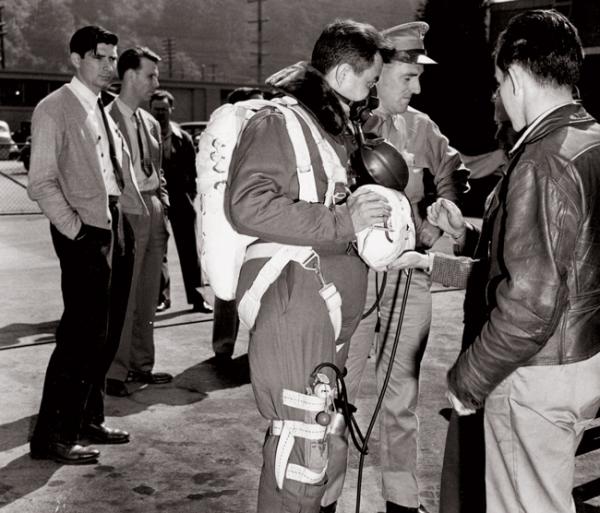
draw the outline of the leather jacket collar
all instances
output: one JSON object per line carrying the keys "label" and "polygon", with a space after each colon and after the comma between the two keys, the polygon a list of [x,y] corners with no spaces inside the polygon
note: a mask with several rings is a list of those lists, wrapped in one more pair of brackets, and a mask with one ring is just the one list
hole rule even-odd
{"label": "leather jacket collar", "polygon": [[580,123],[589,122],[594,119],[588,114],[580,103],[575,101],[561,106],[549,112],[533,129],[528,132],[527,129],[522,137],[518,140],[513,148],[508,152],[511,157],[520,150],[525,145],[536,142],[541,139],[546,137],[552,132],[564,126],[573,125]]}

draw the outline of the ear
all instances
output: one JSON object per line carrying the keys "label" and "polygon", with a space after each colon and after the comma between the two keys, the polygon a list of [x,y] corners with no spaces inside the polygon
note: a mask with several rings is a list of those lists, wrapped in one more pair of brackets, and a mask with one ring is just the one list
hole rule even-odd
{"label": "ear", "polygon": [[77,69],[80,67],[82,58],[78,53],[74,52],[70,54],[70,59],[73,66]]}
{"label": "ear", "polygon": [[333,89],[337,91],[344,79],[344,70],[340,69],[342,65],[339,64],[330,69],[325,75],[325,80],[329,86]]}
{"label": "ear", "polygon": [[347,63],[342,63],[336,66],[336,81],[338,85],[339,86],[344,83],[345,80],[349,73],[352,69],[351,65]]}
{"label": "ear", "polygon": [[513,92],[515,96],[522,94],[524,82],[524,71],[522,67],[516,64],[513,64],[508,68],[507,73],[511,81]]}

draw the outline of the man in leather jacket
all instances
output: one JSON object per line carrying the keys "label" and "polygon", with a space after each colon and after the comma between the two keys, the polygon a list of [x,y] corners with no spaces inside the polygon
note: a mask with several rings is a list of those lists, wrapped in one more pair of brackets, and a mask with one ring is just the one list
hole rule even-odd
{"label": "man in leather jacket", "polygon": [[515,130],[524,132],[510,152],[507,173],[488,200],[481,233],[466,223],[453,203],[441,199],[430,208],[429,220],[453,236],[464,254],[473,253],[486,278],[468,281],[467,299],[475,294],[484,307],[480,328],[471,345],[462,353],[448,374],[449,397],[457,413],[467,415],[484,406],[487,512],[562,513],[575,510],[572,497],[575,452],[586,426],[593,420],[600,406],[600,200],[600,126],[571,95],[579,77],[584,55],[576,29],[565,17],[554,11],[535,10],[514,17],[499,38],[496,51],[496,75],[500,96]]}

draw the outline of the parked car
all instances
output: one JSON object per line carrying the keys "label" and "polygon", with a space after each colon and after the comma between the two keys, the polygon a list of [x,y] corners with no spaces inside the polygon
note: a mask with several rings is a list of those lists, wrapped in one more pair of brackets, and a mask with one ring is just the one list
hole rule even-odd
{"label": "parked car", "polygon": [[183,122],[179,123],[179,126],[191,135],[195,145],[196,151],[198,148],[199,138],[201,134],[205,129],[208,123],[207,121],[190,121],[188,122]]}
{"label": "parked car", "polygon": [[17,145],[13,139],[10,130],[8,123],[5,121],[0,120],[0,160],[15,159],[19,156],[19,150]]}

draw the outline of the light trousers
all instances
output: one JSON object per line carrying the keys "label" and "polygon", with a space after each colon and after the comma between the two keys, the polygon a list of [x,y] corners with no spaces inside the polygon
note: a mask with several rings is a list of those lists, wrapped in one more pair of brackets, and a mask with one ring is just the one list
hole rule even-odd
{"label": "light trousers", "polygon": [[168,239],[167,225],[162,204],[157,194],[144,193],[143,198],[150,214],[149,216],[126,215],[132,227],[135,239],[135,256],[132,281],[125,320],[117,353],[107,375],[111,379],[125,381],[130,370],[139,371],[151,371],[154,365],[155,354],[154,339],[154,322],[159,292],[162,261]]}
{"label": "light trousers", "polygon": [[487,513],[564,513],[575,512],[572,494],[576,450],[586,427],[595,417],[600,405],[600,353],[587,360],[563,365],[521,367],[506,378],[488,397],[485,404],[484,420],[486,452],[486,491]]}
{"label": "light trousers", "polygon": [[[429,275],[415,270],[410,285],[401,332],[388,387],[379,416],[380,436],[380,456],[384,499],[406,507],[419,507],[419,492],[416,474],[417,468],[419,423],[416,413],[419,385],[420,366],[430,330],[432,305]],[[375,337],[377,317],[375,311],[361,321],[351,340],[346,366],[347,370],[346,383],[350,402],[355,400],[371,348],[375,340],[376,370],[378,393],[381,389],[390,360],[394,340],[398,324],[406,280],[405,273],[393,271],[388,274],[387,285],[380,301],[381,317],[381,332]],[[328,488],[322,503],[328,505],[337,500],[342,490],[346,465],[346,458],[331,465]],[[370,270],[366,308],[370,307],[375,299],[375,273]]]}

